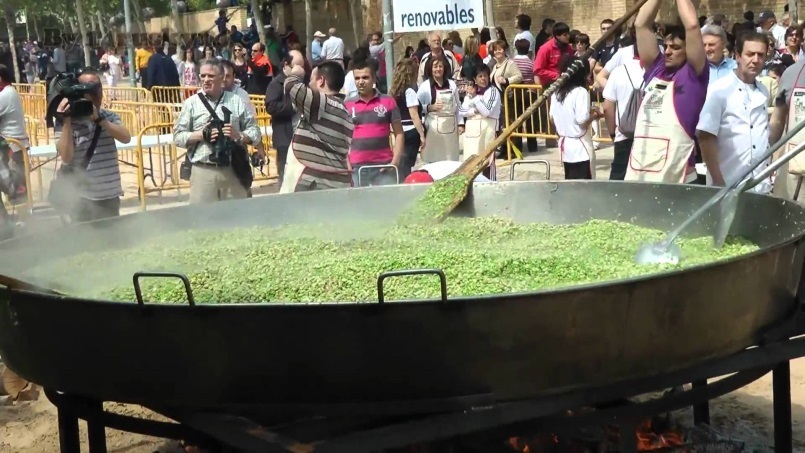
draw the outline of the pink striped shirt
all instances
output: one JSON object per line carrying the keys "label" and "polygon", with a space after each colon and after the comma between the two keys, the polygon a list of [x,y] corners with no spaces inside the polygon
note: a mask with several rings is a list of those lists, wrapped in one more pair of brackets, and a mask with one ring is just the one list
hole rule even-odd
{"label": "pink striped shirt", "polygon": [[389,137],[392,123],[401,121],[400,111],[393,97],[376,92],[374,97],[366,102],[356,94],[347,98],[345,102],[345,106],[352,119],[354,127],[349,155],[349,162],[354,165],[373,164],[386,164],[392,162],[393,154]]}
{"label": "pink striped shirt", "polygon": [[523,76],[523,84],[534,84],[533,61],[526,55],[518,55],[513,58],[513,60]]}

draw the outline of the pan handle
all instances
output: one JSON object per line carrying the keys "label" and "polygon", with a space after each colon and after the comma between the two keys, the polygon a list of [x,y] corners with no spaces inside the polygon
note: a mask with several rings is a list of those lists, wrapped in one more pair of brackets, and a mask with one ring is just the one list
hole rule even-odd
{"label": "pan handle", "polygon": [[551,176],[551,166],[549,161],[545,160],[525,160],[521,159],[512,162],[510,166],[510,180],[513,181],[515,180],[515,166],[523,164],[538,164],[546,166],[546,180],[550,180]]}
{"label": "pan handle", "polygon": [[377,284],[378,292],[378,301],[381,305],[385,302],[384,289],[384,282],[387,278],[403,276],[426,275],[437,275],[440,281],[440,298],[442,302],[447,303],[447,288],[446,277],[443,270],[439,269],[413,269],[411,270],[401,270],[384,272],[379,275]]}
{"label": "pan handle", "polygon": [[133,276],[133,282],[137,301],[139,306],[145,306],[140,283],[140,278],[175,278],[179,279],[183,282],[185,289],[188,302],[191,307],[195,305],[194,297],[188,277],[184,274],[168,272],[136,272]]}

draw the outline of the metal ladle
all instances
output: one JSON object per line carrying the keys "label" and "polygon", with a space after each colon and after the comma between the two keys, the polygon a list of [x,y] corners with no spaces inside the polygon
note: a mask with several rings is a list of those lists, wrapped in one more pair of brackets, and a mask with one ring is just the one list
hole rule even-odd
{"label": "metal ladle", "polygon": [[712,207],[721,202],[719,219],[714,236],[714,247],[719,248],[723,245],[734,218],[738,199],[741,193],[754,187],[770,176],[778,169],[805,149],[805,142],[801,143],[772,163],[762,172],[754,177],[750,178],[753,171],[771,157],[805,127],[805,121],[799,123],[768,150],[765,155],[749,168],[734,182],[725,186],[681,224],[667,234],[662,241],[646,244],[637,253],[636,258],[637,264],[678,264],[681,257],[681,249],[675,242],[677,238],[685,229],[698,220]]}

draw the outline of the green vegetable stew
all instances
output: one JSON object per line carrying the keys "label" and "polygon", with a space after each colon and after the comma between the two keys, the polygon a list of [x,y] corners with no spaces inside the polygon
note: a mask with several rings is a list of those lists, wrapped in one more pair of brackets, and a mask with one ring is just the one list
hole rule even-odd
{"label": "green vegetable stew", "polygon": [[[574,225],[518,224],[499,218],[449,219],[435,226],[405,225],[390,228],[368,225],[259,227],[223,231],[196,231],[164,236],[134,248],[82,255],[41,266],[31,271],[27,276],[40,282],[49,282],[52,288],[72,295],[121,301],[135,301],[131,276],[138,271],[168,271],[185,273],[190,279],[196,303],[377,301],[377,275],[390,270],[429,268],[444,269],[450,297],[531,291],[570,285],[620,279],[729,258],[756,250],[757,246],[740,238],[731,238],[721,250],[712,249],[710,238],[680,240],[684,260],[681,265],[636,265],[634,254],[644,242],[661,238],[662,232],[617,222],[596,220]],[[391,300],[433,298],[439,297],[439,281],[433,274],[390,278],[386,280],[386,298]],[[142,287],[146,302],[187,303],[182,282],[174,279],[144,279]]]}

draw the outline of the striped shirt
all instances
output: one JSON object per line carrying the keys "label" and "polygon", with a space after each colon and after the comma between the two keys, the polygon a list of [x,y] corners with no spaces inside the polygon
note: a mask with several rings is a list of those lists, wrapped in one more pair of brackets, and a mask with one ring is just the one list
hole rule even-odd
{"label": "striped shirt", "polygon": [[[117,198],[123,195],[118,159],[118,153],[115,140],[106,129],[102,129],[94,152],[87,168],[84,180],[86,184],[82,186],[81,198],[97,201]],[[72,120],[72,129],[74,152],[73,160],[80,168],[80,163],[85,161],[88,149],[97,127],[103,127],[90,120]],[[121,125],[121,119],[116,113],[101,109],[99,113],[101,117],[116,125]]]}
{"label": "striped shirt", "polygon": [[[223,106],[231,111],[231,123],[234,128],[250,139],[251,143],[259,143],[261,139],[261,134],[254,117],[249,111],[241,98],[235,93],[224,91],[219,99],[215,100],[207,96],[207,100],[220,120],[224,120]],[[203,130],[212,118],[209,112],[197,94],[185,100],[182,111],[176,121],[174,128],[174,144],[180,148],[187,148],[187,143],[192,132]],[[213,149],[211,144],[202,141],[192,146],[191,163],[211,163],[209,159]]]}
{"label": "striped shirt", "polygon": [[345,104],[347,111],[351,114],[354,127],[349,155],[349,161],[352,165],[367,164],[385,164],[392,161],[393,155],[389,138],[392,123],[401,121],[400,111],[393,97],[375,91],[375,95],[368,101],[363,100],[357,95],[347,98]]}
{"label": "striped shirt", "polygon": [[307,185],[315,183],[318,188],[339,188],[350,187],[352,181],[351,174],[348,170],[347,158],[352,140],[353,123],[345,107],[342,95],[326,95],[308,88],[297,76],[289,75],[286,79],[284,87],[285,92],[301,117],[294,133],[290,149],[299,162],[305,167],[301,181]]}
{"label": "striped shirt", "polygon": [[532,84],[535,82],[533,70],[533,61],[526,55],[515,55],[512,59],[522,74],[523,76],[523,84]]}

